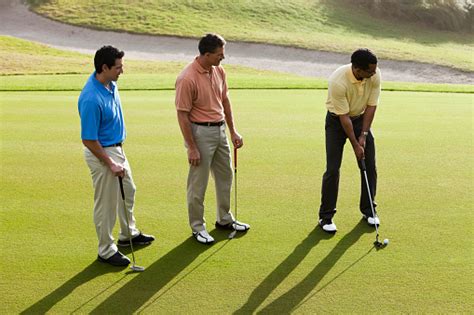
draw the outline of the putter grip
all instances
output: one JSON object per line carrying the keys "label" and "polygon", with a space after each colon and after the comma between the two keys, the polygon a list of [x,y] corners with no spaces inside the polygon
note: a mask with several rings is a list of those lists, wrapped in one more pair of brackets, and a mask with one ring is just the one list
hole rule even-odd
{"label": "putter grip", "polygon": [[125,199],[124,189],[123,186],[123,181],[122,177],[118,176],[119,183],[121,194],[122,199]]}
{"label": "putter grip", "polygon": [[234,147],[234,169],[237,169],[237,148]]}
{"label": "putter grip", "polygon": [[365,159],[361,159],[359,162],[360,169],[363,171],[366,171]]}

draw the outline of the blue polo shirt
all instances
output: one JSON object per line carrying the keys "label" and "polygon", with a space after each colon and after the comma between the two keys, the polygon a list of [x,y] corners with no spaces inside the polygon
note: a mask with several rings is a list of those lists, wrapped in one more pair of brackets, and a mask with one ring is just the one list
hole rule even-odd
{"label": "blue polo shirt", "polygon": [[78,102],[78,109],[81,120],[81,136],[82,140],[98,140],[103,147],[122,142],[126,139],[126,134],[120,98],[117,86],[114,82],[110,83],[111,90],[106,89],[104,85],[95,78],[95,71],[89,78],[84,87],[80,95]]}

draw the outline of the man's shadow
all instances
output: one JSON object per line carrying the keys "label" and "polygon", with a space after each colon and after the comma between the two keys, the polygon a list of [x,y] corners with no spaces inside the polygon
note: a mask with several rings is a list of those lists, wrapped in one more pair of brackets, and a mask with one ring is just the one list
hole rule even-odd
{"label": "man's shadow", "polygon": [[[277,312],[281,314],[288,314],[298,308],[301,302],[305,303],[305,299],[337,262],[350,247],[358,241],[363,234],[372,232],[375,230],[362,221],[361,220],[351,231],[342,238],[325,258],[299,283],[291,289],[268,305],[258,313],[269,314],[273,314]],[[368,253],[367,251],[363,257],[365,257]],[[369,252],[374,248],[370,247]],[[358,258],[357,262],[361,260]]]}
{"label": "man's shadow", "polygon": [[282,283],[289,274],[301,263],[311,250],[314,247],[322,240],[328,239],[332,237],[332,235],[322,231],[319,227],[310,232],[304,240],[297,246],[295,248],[291,254],[282,262],[262,281],[258,287],[254,289],[246,303],[238,310],[233,314],[244,314],[253,313],[264,301],[280,283]]}
{"label": "man's shadow", "polygon": [[[146,267],[145,271],[137,275],[131,280],[125,284],[94,309],[91,314],[102,314],[114,312],[114,310],[118,310],[122,313],[130,314],[135,312],[142,308],[142,310],[146,309],[173,287],[217,253],[227,244],[227,241],[221,242],[226,238],[215,230],[210,233],[216,240],[216,244],[211,246],[200,244],[191,236],[183,242],[154,263]],[[199,256],[206,251],[211,251],[213,252],[196,266],[176,280],[172,286],[155,297],[153,296],[158,292],[177,276]]]}
{"label": "man's shadow", "polygon": [[[368,233],[374,230],[360,222],[347,234],[340,240],[336,246],[301,282],[267,306],[261,311],[262,313],[283,314],[290,313],[314,288],[320,281],[330,270],[349,247],[353,245],[364,233]],[[281,264],[276,267],[251,294],[247,302],[238,310],[233,314],[243,314],[254,313],[257,309],[280,283],[296,268],[312,249],[322,240],[328,239],[332,236],[318,228],[310,233]]]}
{"label": "man's shadow", "polygon": [[[20,313],[23,314],[43,314],[47,312],[55,305],[66,297],[77,288],[99,276],[107,273],[120,272],[125,268],[114,267],[95,261],[94,261],[83,270],[77,274],[58,288]],[[102,291],[99,295],[103,292],[112,287],[123,279],[123,277]]]}
{"label": "man's shadow", "polygon": [[[190,237],[184,241],[150,266],[147,266],[145,271],[137,275],[130,281],[121,287],[92,311],[97,314],[108,313],[118,310],[124,313],[132,313],[143,305],[178,274],[194,261],[201,254],[210,249],[214,251],[211,256],[217,253],[228,242],[225,242],[220,245],[209,246],[197,243],[193,237]],[[127,267],[121,268],[94,261],[82,271],[66,282],[61,286],[34,304],[23,311],[22,314],[43,314],[47,312],[55,305],[65,298],[77,288],[99,276],[107,273],[116,272],[123,272],[130,269]],[[73,312],[79,311],[80,309],[123,280],[132,271],[126,271],[122,277],[102,290],[92,298],[78,306]],[[216,243],[226,239],[225,235],[216,231],[210,232],[216,238]],[[209,256],[202,262],[192,270],[182,277],[183,278],[193,271],[211,257]],[[131,254],[130,248],[119,248],[125,254]],[[138,251],[144,246],[136,246],[134,251]]]}

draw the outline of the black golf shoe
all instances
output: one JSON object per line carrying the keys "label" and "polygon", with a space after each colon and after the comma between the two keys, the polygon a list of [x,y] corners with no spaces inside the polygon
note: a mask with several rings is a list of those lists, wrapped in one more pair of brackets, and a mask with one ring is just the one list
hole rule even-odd
{"label": "black golf shoe", "polygon": [[[152,235],[150,235],[144,234],[140,232],[140,234],[132,238],[132,244],[135,245],[148,245],[152,243],[155,239],[156,238]],[[130,241],[128,240],[119,240],[117,243],[118,246],[125,247],[130,246]]]}
{"label": "black golf shoe", "polygon": [[118,251],[116,253],[107,259],[105,259],[101,257],[98,255],[98,261],[105,263],[107,263],[114,266],[127,266],[131,263],[130,262],[129,258],[124,255]]}
{"label": "black golf shoe", "polygon": [[226,224],[220,224],[217,222],[215,223],[215,227],[219,229],[232,230],[234,230],[240,232],[244,232],[250,229],[250,225],[242,222],[236,221],[234,221],[234,222]]}

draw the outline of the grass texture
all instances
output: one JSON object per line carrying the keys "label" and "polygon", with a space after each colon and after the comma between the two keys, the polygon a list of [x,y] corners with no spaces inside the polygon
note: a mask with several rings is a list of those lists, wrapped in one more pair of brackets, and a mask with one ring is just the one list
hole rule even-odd
{"label": "grass texture", "polygon": [[325,167],[324,124],[326,90],[232,90],[231,94],[238,131],[244,136],[245,146],[240,150],[238,167],[239,219],[253,226],[246,235],[227,241],[227,234],[214,229],[214,188],[211,180],[206,199],[206,216],[210,231],[217,241],[213,246],[201,246],[191,238],[185,205],[185,186],[188,167],[182,137],[176,120],[173,91],[125,91],[121,92],[128,133],[125,149],[133,170],[137,187],[136,216],[139,228],[158,237],[153,245],[136,249],[138,264],[147,267],[144,273],[134,274],[96,262],[96,237],[92,221],[93,193],[89,172],[83,158],[77,107],[78,92],[0,92],[1,182],[0,240],[2,256],[0,263],[0,313],[108,313],[181,314],[199,310],[207,314],[362,313],[470,313],[473,308],[473,256],[473,111],[471,94],[384,92],[373,129],[376,138],[379,179],[377,198],[381,220],[381,238],[390,238],[390,246],[378,252],[371,247],[376,233],[360,220],[358,209],[360,178],[351,148],[347,144],[341,174],[338,212],[335,218],[339,231],[332,238],[315,228],[320,195],[321,177]]}
{"label": "grass texture", "polygon": [[[87,77],[93,70],[93,56],[56,49],[42,44],[6,36],[0,36],[0,91],[80,91]],[[327,89],[327,79],[303,77],[291,74],[259,70],[240,66],[224,65],[225,69],[232,74],[229,78],[229,86],[233,89]],[[119,79],[121,90],[167,90],[174,89],[175,79],[186,63],[175,62],[139,61],[125,59],[125,75]],[[470,85],[388,82],[384,82],[383,90],[414,91],[422,91],[474,93],[474,87]]]}
{"label": "grass texture", "polygon": [[154,0],[142,1],[120,0],[85,0],[81,1],[67,0],[29,0],[33,4],[33,10],[48,17],[64,22],[93,28],[149,34],[155,34],[191,37],[198,37],[207,32],[216,32],[222,34],[227,40],[234,40],[269,43],[300,47],[311,49],[349,53],[360,47],[371,47],[381,59],[411,60],[437,64],[470,71],[474,70],[472,55],[474,44],[472,36],[462,33],[433,30],[416,23],[399,22],[387,19],[377,18],[353,7],[344,6],[335,1],[315,0],[293,0],[289,1],[261,0],[257,1],[239,0],[223,0],[219,1],[205,0],[192,1],[184,0]]}

